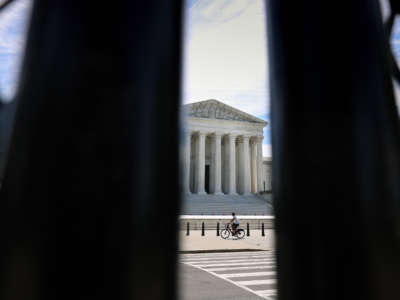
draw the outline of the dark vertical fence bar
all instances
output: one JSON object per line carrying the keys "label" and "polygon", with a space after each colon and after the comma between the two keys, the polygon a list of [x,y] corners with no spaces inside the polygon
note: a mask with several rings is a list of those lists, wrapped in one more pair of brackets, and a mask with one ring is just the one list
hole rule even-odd
{"label": "dark vertical fence bar", "polygon": [[218,221],[217,224],[216,235],[219,236],[220,234],[220,224]]}
{"label": "dark vertical fence bar", "polygon": [[247,236],[250,236],[250,227],[248,222],[247,225]]}
{"label": "dark vertical fence bar", "polygon": [[264,223],[262,223],[261,235],[264,236],[265,236],[264,225]]}
{"label": "dark vertical fence bar", "polygon": [[186,235],[189,236],[190,234],[190,224],[191,223],[187,222],[187,226]]}
{"label": "dark vertical fence bar", "polygon": [[16,101],[12,101],[11,103],[2,103],[0,99],[0,158],[0,186],[3,179],[5,169],[7,154],[9,145],[9,141],[11,134],[13,121],[15,113],[16,105]]}
{"label": "dark vertical fence bar", "polygon": [[205,234],[205,226],[204,222],[202,222],[201,231],[201,236],[204,236]]}
{"label": "dark vertical fence bar", "polygon": [[314,0],[303,2],[267,1],[267,9],[271,99],[271,122],[273,155],[273,184],[276,224],[279,300],[312,299],[328,300],[333,299],[397,299],[399,294],[400,270],[400,215],[399,211],[400,187],[400,152],[399,117],[395,107],[388,56],[388,44],[384,35],[378,0],[325,3]]}
{"label": "dark vertical fence bar", "polygon": [[[179,198],[178,181],[178,132],[180,83],[181,1],[116,1],[103,5],[77,0],[63,1],[36,0],[34,6],[18,98],[16,120],[3,187],[0,194],[0,299],[6,299],[175,299],[175,276]],[[168,202],[164,192],[168,190]]]}

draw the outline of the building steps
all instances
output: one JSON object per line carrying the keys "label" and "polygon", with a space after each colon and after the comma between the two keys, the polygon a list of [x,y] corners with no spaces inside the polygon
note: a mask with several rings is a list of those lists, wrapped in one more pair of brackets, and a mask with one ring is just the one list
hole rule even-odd
{"label": "building steps", "polygon": [[272,203],[268,197],[252,195],[245,196],[241,195],[234,196],[230,195],[203,195],[192,194],[188,195],[185,195],[182,206],[180,215],[231,215],[232,211],[239,215],[257,215],[261,216],[263,215],[268,216],[273,215]]}

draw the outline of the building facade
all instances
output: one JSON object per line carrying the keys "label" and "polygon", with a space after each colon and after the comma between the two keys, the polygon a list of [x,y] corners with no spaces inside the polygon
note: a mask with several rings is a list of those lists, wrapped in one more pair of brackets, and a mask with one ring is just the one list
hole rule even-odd
{"label": "building facade", "polygon": [[255,117],[216,100],[213,99],[184,105],[184,110],[186,121],[186,128],[183,148],[184,173],[183,188],[187,193],[202,194],[215,194],[244,195],[255,194],[264,191],[265,173],[263,163],[262,147],[263,135],[263,128],[268,124],[263,120]]}
{"label": "building facade", "polygon": [[271,157],[264,157],[263,162],[263,166],[262,170],[263,174],[262,173],[263,183],[263,192],[272,192],[272,161]]}

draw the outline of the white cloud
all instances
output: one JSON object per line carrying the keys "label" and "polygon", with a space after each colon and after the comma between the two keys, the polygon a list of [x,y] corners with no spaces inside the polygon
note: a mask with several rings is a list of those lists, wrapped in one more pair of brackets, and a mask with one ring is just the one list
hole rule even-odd
{"label": "white cloud", "polygon": [[25,43],[27,24],[32,2],[31,0],[18,0],[8,6],[1,12],[0,23],[0,93],[4,101],[11,101],[15,91],[19,74],[22,55]]}
{"label": "white cloud", "polygon": [[26,25],[29,10],[32,0],[18,0],[6,7],[2,13],[0,19],[0,48],[2,52],[14,53],[18,51],[23,47],[25,39],[25,35],[20,33],[24,33]]}
{"label": "white cloud", "polygon": [[219,0],[215,1],[207,0],[198,0],[188,12],[186,26],[184,60],[184,73],[183,102],[187,103],[214,98],[254,115],[264,115],[268,108],[267,99],[267,69],[265,23],[263,0]]}

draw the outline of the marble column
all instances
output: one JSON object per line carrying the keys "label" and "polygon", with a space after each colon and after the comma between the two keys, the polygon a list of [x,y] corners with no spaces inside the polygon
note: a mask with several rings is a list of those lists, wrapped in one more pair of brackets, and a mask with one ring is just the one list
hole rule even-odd
{"label": "marble column", "polygon": [[211,193],[212,193],[216,195],[222,195],[221,188],[221,138],[222,134],[220,133],[215,133],[213,137],[211,150],[212,161],[211,166],[210,179],[211,183],[210,185],[211,189]]}
{"label": "marble column", "polygon": [[198,135],[198,140],[196,144],[197,148],[196,155],[196,170],[195,174],[196,186],[196,193],[199,194],[206,194],[205,189],[205,143],[206,133],[204,132],[199,132]]}
{"label": "marble column", "polygon": [[228,154],[228,165],[226,169],[228,181],[228,186],[227,191],[229,195],[237,195],[236,186],[236,135],[230,134],[227,137],[227,146],[229,147]]}
{"label": "marble column", "polygon": [[242,137],[241,141],[242,145],[241,146],[242,148],[240,161],[241,163],[241,170],[242,174],[241,179],[242,180],[241,184],[243,195],[247,195],[251,194],[250,183],[250,167],[249,146],[249,139],[250,137],[246,135]]}
{"label": "marble column", "polygon": [[263,137],[261,136],[262,137],[257,137],[257,180],[258,192],[264,191],[263,190],[263,181],[262,174],[263,158],[262,145]]}
{"label": "marble column", "polygon": [[253,194],[257,194],[258,190],[257,189],[258,182],[257,181],[257,143],[255,139],[252,139],[250,144],[251,150],[251,191]]}

